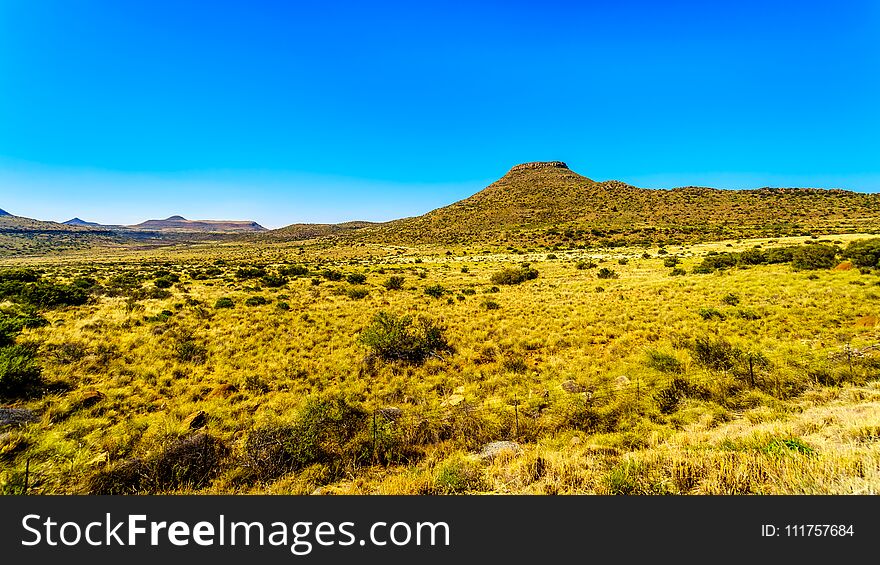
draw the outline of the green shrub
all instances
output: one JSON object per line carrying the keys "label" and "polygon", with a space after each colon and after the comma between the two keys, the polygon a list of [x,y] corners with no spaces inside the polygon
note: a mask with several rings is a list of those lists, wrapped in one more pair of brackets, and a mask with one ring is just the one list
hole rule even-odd
{"label": "green shrub", "polygon": [[326,269],[320,272],[322,277],[328,280],[333,281],[341,281],[343,278],[343,273],[339,271],[331,269]]}
{"label": "green shrub", "polygon": [[202,364],[206,362],[208,353],[206,347],[199,345],[191,336],[183,336],[178,339],[174,346],[175,357],[180,361],[196,364]]}
{"label": "green shrub", "polygon": [[701,366],[712,369],[722,371],[732,370],[743,356],[743,351],[728,342],[722,338],[697,337],[691,347],[691,352],[694,359]]}
{"label": "green shrub", "polygon": [[665,414],[669,414],[675,411],[681,401],[685,398],[690,398],[707,399],[709,395],[708,391],[699,385],[691,383],[685,379],[677,376],[669,385],[656,393],[654,397],[658,404],[661,412]]}
{"label": "green shrub", "polygon": [[686,275],[686,271],[681,268],[677,267],[671,270],[669,274],[671,276],[682,276]]}
{"label": "green shrub", "polygon": [[267,274],[265,268],[261,267],[242,267],[237,270],[235,274],[236,278],[241,279],[250,279],[263,277]]}
{"label": "green shrub", "polygon": [[678,265],[680,261],[678,257],[674,256],[670,256],[665,258],[664,257],[663,265],[666,267],[674,267]]}
{"label": "green shrub", "polygon": [[0,398],[7,400],[27,396],[34,392],[42,384],[41,369],[36,361],[34,348],[23,345],[10,345],[0,348]]}
{"label": "green shrub", "polygon": [[299,265],[286,265],[278,268],[278,272],[280,276],[295,277],[306,276],[309,274],[309,270],[305,266]]}
{"label": "green shrub", "polygon": [[362,299],[369,295],[369,290],[365,287],[351,287],[346,290],[345,293],[349,298],[357,300],[358,299]]}
{"label": "green shrub", "polygon": [[430,356],[436,356],[440,353],[453,351],[443,334],[446,329],[425,318],[419,318],[416,323],[410,316],[398,316],[384,312],[379,312],[373,318],[371,325],[364,329],[359,336],[360,343],[370,348],[375,356],[386,361],[399,361],[415,364],[421,364]]}
{"label": "green shrub", "polygon": [[352,284],[359,285],[366,283],[366,275],[362,273],[350,273],[346,278],[347,282]]}
{"label": "green shrub", "polygon": [[576,269],[583,270],[593,268],[597,266],[597,264],[591,260],[580,260],[575,265]]}
{"label": "green shrub", "polygon": [[439,494],[459,494],[483,489],[482,469],[480,464],[458,455],[449,458],[441,463],[436,470],[433,482],[433,490]]}
{"label": "green shrub", "polygon": [[731,293],[726,294],[721,300],[724,304],[734,306],[740,303],[740,299],[737,294]]}
{"label": "green shrub", "polygon": [[244,464],[254,478],[272,479],[291,471],[297,471],[314,464],[323,464],[329,466],[331,478],[339,475],[344,469],[369,463],[374,446],[373,437],[373,421],[367,412],[339,397],[309,398],[289,422],[273,423],[256,428],[249,433],[244,443]]}
{"label": "green shrub", "polygon": [[679,374],[684,372],[684,364],[674,356],[657,350],[649,349],[647,352],[648,360],[647,365],[656,370],[666,373]]}
{"label": "green shrub", "polygon": [[405,278],[402,276],[394,275],[396,276],[391,276],[384,281],[383,284],[384,287],[389,290],[398,290],[402,289]]}
{"label": "green shrub", "polygon": [[698,309],[698,314],[705,320],[716,319],[723,320],[727,317],[723,313],[718,310],[714,308],[704,308],[706,307]]}
{"label": "green shrub", "polygon": [[498,303],[491,300],[485,300],[482,304],[485,309],[488,310],[495,310],[500,309],[500,305]]}
{"label": "green shrub", "polygon": [[849,244],[844,252],[844,256],[851,260],[856,267],[880,267],[880,238],[866,239],[868,240],[855,241]]}
{"label": "green shrub", "polygon": [[792,267],[798,270],[804,270],[827,269],[834,267],[836,263],[837,248],[831,246],[818,244],[806,245],[795,249],[792,254]]}
{"label": "green shrub", "polygon": [[157,288],[164,289],[169,288],[175,283],[170,278],[166,277],[159,277],[154,280],[154,284]]}
{"label": "green shrub", "polygon": [[269,303],[268,299],[264,297],[259,295],[254,295],[256,296],[251,296],[246,299],[245,304],[247,306],[258,306],[265,305]]}
{"label": "green shrub", "polygon": [[441,297],[446,293],[446,289],[440,284],[429,286],[425,288],[425,294],[432,297],[437,298]]}
{"label": "green shrub", "polygon": [[282,276],[268,274],[260,278],[261,285],[271,288],[278,288],[286,285],[288,281],[286,277]]}
{"label": "green shrub", "polygon": [[42,274],[33,269],[27,268],[20,268],[16,269],[7,269],[0,272],[0,283],[5,282],[36,282],[41,278]]}
{"label": "green shrub", "polygon": [[539,273],[536,269],[532,268],[527,264],[523,265],[504,269],[492,275],[491,280],[492,284],[504,284],[508,285],[519,284],[528,280],[532,280],[537,278]]}
{"label": "green shrub", "polygon": [[604,268],[599,269],[596,274],[597,278],[602,279],[614,279],[619,278],[619,275],[612,269],[606,267],[602,267]]}
{"label": "green shrub", "polygon": [[234,302],[231,298],[227,297],[222,297],[217,299],[214,307],[218,309],[227,308],[234,308]]}
{"label": "green shrub", "polygon": [[288,302],[284,301],[280,301],[276,304],[276,308],[282,311],[289,311],[291,307],[290,306]]}

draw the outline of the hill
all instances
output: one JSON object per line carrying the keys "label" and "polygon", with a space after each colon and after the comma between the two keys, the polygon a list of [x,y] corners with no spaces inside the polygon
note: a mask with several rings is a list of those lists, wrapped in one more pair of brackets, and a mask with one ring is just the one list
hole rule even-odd
{"label": "hill", "polygon": [[369,228],[381,225],[381,224],[365,221],[353,221],[336,224],[318,224],[302,223],[289,225],[266,233],[265,237],[269,239],[304,240],[332,236],[337,236],[354,233],[365,228]]}
{"label": "hill", "polygon": [[77,217],[75,217],[62,223],[66,225],[79,226],[101,227],[101,224],[93,222],[88,222],[81,219]]}
{"label": "hill", "polygon": [[167,230],[193,232],[254,232],[267,231],[264,227],[253,221],[211,220],[190,220],[178,215],[161,220],[148,220],[136,225],[127,227],[137,230],[152,230],[163,231]]}
{"label": "hill", "polygon": [[55,222],[38,220],[6,213],[0,216],[0,257],[25,254],[39,255],[56,253],[73,249],[86,249],[94,246],[111,244],[117,241],[115,234],[107,229],[85,225],[73,225]]}
{"label": "hill", "polygon": [[681,241],[702,241],[744,237],[793,235],[815,231],[835,233],[880,229],[880,194],[866,194],[837,189],[793,188],[763,188],[752,190],[726,190],[693,186],[670,189],[643,189],[615,180],[598,182],[572,171],[561,161],[518,164],[500,179],[468,198],[420,216],[381,224],[358,235],[377,242],[422,243],[461,243],[484,242],[532,244],[576,244],[657,243]]}

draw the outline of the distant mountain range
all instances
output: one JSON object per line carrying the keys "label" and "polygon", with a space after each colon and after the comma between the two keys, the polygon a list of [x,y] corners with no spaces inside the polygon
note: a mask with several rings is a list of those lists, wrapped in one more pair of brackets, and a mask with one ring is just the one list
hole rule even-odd
{"label": "distant mountain range", "polygon": [[16,223],[24,228],[28,227],[55,230],[64,230],[63,226],[95,228],[104,231],[157,231],[208,232],[212,233],[247,232],[253,232],[268,231],[263,226],[253,221],[221,220],[189,220],[179,215],[175,215],[165,219],[150,219],[135,225],[107,225],[83,220],[78,217],[59,223],[32,219],[13,215],[0,209],[0,217],[6,217],[6,228],[13,228]]}
{"label": "distant mountain range", "polygon": [[267,231],[264,227],[253,221],[209,220],[190,220],[178,215],[161,220],[148,220],[136,225],[127,227],[132,229],[147,230],[169,230],[195,232],[254,232]]}
{"label": "distant mountain range", "polygon": [[[136,240],[150,244],[233,239],[254,236],[263,241],[296,241],[324,238],[340,241],[403,244],[435,243],[444,244],[490,243],[504,245],[551,246],[641,244],[662,244],[750,237],[773,237],[818,233],[877,232],[880,228],[880,194],[833,189],[799,188],[761,188],[750,190],[726,190],[692,186],[669,189],[643,189],[616,180],[596,181],[571,171],[563,161],[522,163],[511,168],[503,177],[472,196],[420,216],[379,223],[359,221],[334,224],[294,224],[270,231],[253,221],[213,220],[190,220],[177,215],[129,226],[103,225],[74,218],[63,223],[47,222],[14,216],[0,209],[0,256],[7,250],[16,253],[38,250],[86,246],[93,242],[117,242]],[[23,244],[21,239],[39,240],[39,246]]]}

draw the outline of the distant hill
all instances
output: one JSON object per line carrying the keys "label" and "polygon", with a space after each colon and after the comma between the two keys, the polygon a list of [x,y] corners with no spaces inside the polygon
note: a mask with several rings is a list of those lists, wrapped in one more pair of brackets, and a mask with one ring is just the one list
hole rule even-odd
{"label": "distant hill", "polygon": [[310,224],[306,223],[294,224],[270,231],[265,234],[266,238],[297,240],[303,240],[347,234],[366,228],[374,227],[380,225],[376,223],[364,221],[352,221],[336,224]]}
{"label": "distant hill", "polygon": [[267,231],[264,227],[253,221],[207,220],[189,220],[179,215],[175,215],[162,220],[148,220],[127,228],[138,230],[152,230],[163,231],[167,230],[193,232],[256,232]]}
{"label": "distant hill", "polygon": [[0,209],[0,216],[9,216],[12,214],[10,214],[4,210]]}
{"label": "distant hill", "polygon": [[81,226],[101,227],[101,224],[93,222],[88,222],[81,219],[77,217],[75,217],[62,223],[66,225]]}
{"label": "distant hill", "polygon": [[763,188],[752,190],[725,190],[702,187],[686,187],[670,189],[643,189],[615,180],[598,182],[569,170],[565,163],[554,161],[526,163],[515,166],[497,181],[468,198],[420,216],[392,221],[361,232],[356,235],[377,242],[424,243],[460,243],[483,242],[529,244],[579,244],[656,243],[761,236],[778,236],[812,232],[835,233],[880,230],[880,194],[866,194],[837,189],[793,188]]}

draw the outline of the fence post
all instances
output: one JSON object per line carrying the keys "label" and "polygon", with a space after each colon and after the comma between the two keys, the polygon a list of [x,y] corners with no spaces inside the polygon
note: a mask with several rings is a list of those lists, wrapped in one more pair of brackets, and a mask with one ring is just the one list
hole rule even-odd
{"label": "fence post", "polygon": [[518,439],[518,397],[515,393],[514,399],[515,417],[515,439]]}
{"label": "fence post", "polygon": [[755,384],[754,380],[753,363],[753,357],[751,353],[748,356],[749,366],[749,370],[750,384],[751,388],[754,388]]}
{"label": "fence post", "polygon": [[377,459],[376,447],[377,439],[376,411],[375,408],[372,412],[372,442],[373,462],[375,463]]}

